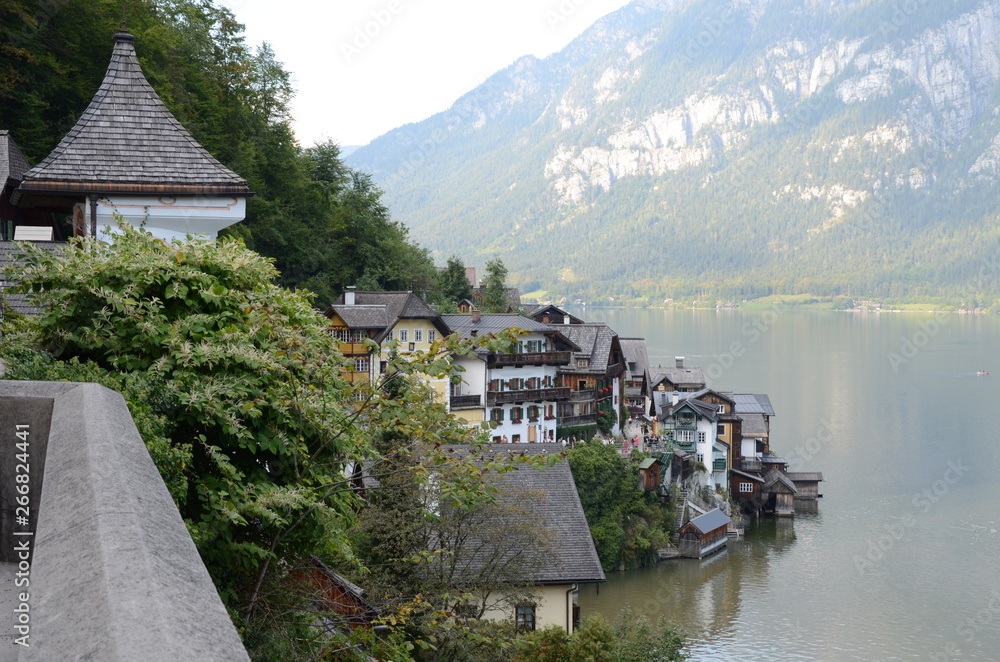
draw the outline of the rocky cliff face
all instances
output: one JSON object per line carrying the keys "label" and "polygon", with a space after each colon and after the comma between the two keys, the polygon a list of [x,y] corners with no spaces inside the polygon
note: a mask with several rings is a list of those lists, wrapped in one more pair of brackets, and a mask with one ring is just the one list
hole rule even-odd
{"label": "rocky cliff face", "polygon": [[[607,226],[609,215],[632,219],[633,230],[646,235],[665,232],[683,241],[688,224],[706,225],[705,217],[740,216],[752,260],[721,242],[697,250],[716,251],[735,266],[765,269],[771,258],[797,259],[805,270],[818,266],[809,246],[829,235],[828,253],[857,236],[836,235],[840,225],[860,226],[874,244],[906,243],[912,255],[900,258],[883,249],[883,278],[930,259],[935,241],[918,233],[954,219],[928,217],[936,205],[950,209],[966,226],[985,223],[983,189],[1000,174],[1000,117],[995,107],[1000,84],[1000,1],[942,0],[909,3],[820,0],[680,0],[672,2],[637,2],[604,19],[562,53],[548,59],[520,61],[456,104],[462,121],[442,126],[440,117],[384,137],[353,155],[352,163],[388,183],[387,194],[398,216],[416,228],[416,237],[442,250],[472,255],[510,251],[503,243],[566,241],[558,228],[576,227],[575,241],[603,244],[608,237],[590,230]],[[560,268],[540,267],[512,252],[508,264],[550,287],[566,269],[580,271],[593,252],[573,250]],[[457,138],[441,137],[420,167],[411,168],[398,156],[437,128]],[[695,280],[728,275],[705,259],[679,260],[671,267]],[[604,274],[616,283],[663,280],[655,271],[619,267]],[[924,206],[917,235],[909,231],[900,207]],[[456,239],[456,232],[469,217],[483,220],[482,231]],[[475,177],[477,186],[459,187],[466,199],[454,195],[462,177]],[[943,263],[951,264],[958,256],[942,254]],[[698,202],[700,211],[677,207]]]}

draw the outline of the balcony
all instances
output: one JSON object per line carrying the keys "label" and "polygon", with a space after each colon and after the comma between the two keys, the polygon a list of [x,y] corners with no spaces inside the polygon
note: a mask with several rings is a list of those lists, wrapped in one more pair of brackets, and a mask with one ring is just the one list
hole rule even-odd
{"label": "balcony", "polygon": [[543,402],[564,401],[569,399],[571,391],[569,388],[561,387],[560,388],[528,389],[497,392],[493,391],[487,393],[487,407],[505,404],[514,404],[528,402]]}
{"label": "balcony", "polygon": [[557,426],[562,427],[571,427],[596,424],[596,414],[586,414],[588,415],[559,417],[557,420]]}
{"label": "balcony", "polygon": [[597,393],[596,389],[585,389],[581,390],[572,390],[569,398],[570,402],[591,402],[597,399]]}
{"label": "balcony", "polygon": [[696,443],[693,441],[689,442],[675,442],[675,446],[684,452],[688,452],[692,453],[696,451]]}
{"label": "balcony", "polygon": [[550,365],[568,365],[572,358],[572,351],[551,351],[546,352],[502,353],[497,353],[489,355],[487,364],[489,368]]}
{"label": "balcony", "polygon": [[482,395],[452,395],[450,401],[450,406],[452,410],[469,409],[477,409],[482,407]]}
{"label": "balcony", "polygon": [[740,459],[740,467],[743,471],[752,472],[756,472],[758,473],[762,471],[762,463],[760,459],[755,457],[751,458],[745,457]]}

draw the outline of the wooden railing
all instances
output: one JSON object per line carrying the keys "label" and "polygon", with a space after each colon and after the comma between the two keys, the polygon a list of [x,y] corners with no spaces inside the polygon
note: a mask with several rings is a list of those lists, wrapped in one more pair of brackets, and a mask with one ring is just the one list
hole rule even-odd
{"label": "wooden railing", "polygon": [[557,418],[557,426],[564,427],[571,427],[594,424],[596,423],[596,414],[588,414],[588,415],[561,417]]}
{"label": "wooden railing", "polygon": [[564,387],[557,388],[537,389],[527,389],[487,393],[487,406],[491,407],[500,404],[506,404],[526,402],[542,402],[563,401],[569,399],[571,390]]}
{"label": "wooden railing", "polygon": [[488,361],[488,367],[522,366],[527,365],[568,365],[572,358],[572,351],[551,351],[546,352],[502,353],[490,354]]}
{"label": "wooden railing", "polygon": [[479,408],[482,406],[482,395],[451,395],[450,402],[451,409],[456,409]]}

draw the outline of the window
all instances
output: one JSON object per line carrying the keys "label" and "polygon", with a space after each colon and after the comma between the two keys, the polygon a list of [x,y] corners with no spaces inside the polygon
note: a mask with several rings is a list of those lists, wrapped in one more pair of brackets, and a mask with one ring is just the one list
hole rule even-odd
{"label": "window", "polygon": [[491,409],[490,416],[490,421],[496,421],[502,423],[504,419],[504,412],[502,408],[495,408]]}
{"label": "window", "polygon": [[389,330],[386,335],[385,340],[390,341],[394,340],[394,332],[393,330]]}
{"label": "window", "polygon": [[704,432],[699,431],[698,434],[698,444],[702,444],[706,443],[706,433]]}
{"label": "window", "polygon": [[414,342],[418,343],[423,341],[423,330],[419,329],[415,329],[417,330],[414,330]]}
{"label": "window", "polygon": [[691,443],[693,440],[693,431],[680,430],[682,431],[678,431],[677,441],[680,443]]}
{"label": "window", "polygon": [[511,439],[512,443],[521,443],[521,438],[520,434],[514,434]]}
{"label": "window", "polygon": [[520,423],[523,417],[523,407],[513,407],[511,410],[511,419],[513,423]]}
{"label": "window", "polygon": [[739,485],[739,491],[742,493],[753,493],[753,484],[749,483],[741,482]]}
{"label": "window", "polygon": [[408,341],[408,330],[404,329],[400,329],[399,332],[399,341],[404,343]]}
{"label": "window", "polygon": [[331,331],[336,340],[343,343],[361,343],[365,338],[364,331],[359,329],[332,329]]}
{"label": "window", "polygon": [[726,432],[726,429],[724,424],[718,424],[717,429],[717,435],[720,436],[725,436]]}
{"label": "window", "polygon": [[539,416],[539,407],[534,405],[528,407],[528,415],[529,421],[537,421]]}
{"label": "window", "polygon": [[529,604],[520,604],[516,606],[515,623],[516,627],[520,630],[529,631],[534,631],[536,627],[535,620],[535,605]]}
{"label": "window", "polygon": [[703,464],[704,462],[704,455],[700,453],[696,455],[696,461]]}
{"label": "window", "polygon": [[354,373],[366,373],[370,372],[370,359],[366,358],[356,358],[355,360]]}
{"label": "window", "polygon": [[428,331],[428,342],[431,343],[435,342],[436,338],[436,330],[432,329]]}

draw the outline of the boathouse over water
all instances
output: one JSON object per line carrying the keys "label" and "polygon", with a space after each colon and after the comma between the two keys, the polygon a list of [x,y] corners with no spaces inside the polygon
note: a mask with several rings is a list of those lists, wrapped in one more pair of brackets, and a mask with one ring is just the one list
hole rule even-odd
{"label": "boathouse over water", "polygon": [[691,520],[681,528],[678,544],[678,549],[681,556],[689,558],[701,558],[726,546],[728,539],[727,529],[732,519],[717,508]]}

